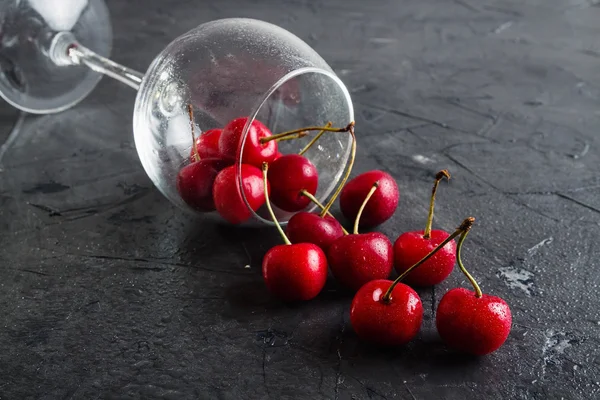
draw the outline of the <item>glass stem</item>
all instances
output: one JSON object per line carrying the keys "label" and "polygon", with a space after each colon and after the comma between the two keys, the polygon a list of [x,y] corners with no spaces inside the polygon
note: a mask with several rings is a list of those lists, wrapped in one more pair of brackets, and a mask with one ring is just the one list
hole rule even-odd
{"label": "glass stem", "polygon": [[114,62],[97,54],[84,46],[82,46],[70,32],[59,32],[52,41],[49,53],[52,60],[59,65],[85,65],[95,71],[103,74],[122,82],[135,89],[138,90],[142,81],[144,74]]}

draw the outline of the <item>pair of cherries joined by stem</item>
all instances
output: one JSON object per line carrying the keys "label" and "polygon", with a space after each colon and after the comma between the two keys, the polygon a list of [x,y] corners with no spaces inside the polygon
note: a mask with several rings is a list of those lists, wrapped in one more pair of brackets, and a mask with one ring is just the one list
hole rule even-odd
{"label": "pair of cherries joined by stem", "polygon": [[[379,182],[375,181],[363,201],[356,216],[353,233],[346,232],[339,222],[331,216],[305,212],[297,214],[290,219],[287,231],[293,243],[299,243],[308,242],[316,245],[326,252],[329,266],[334,277],[343,287],[356,291],[363,285],[371,280],[388,278],[393,268],[393,246],[389,239],[382,233],[374,232],[360,234],[358,230],[362,214],[379,187]],[[323,209],[322,213],[327,211],[326,207],[321,205],[317,200],[312,200]]]}
{"label": "pair of cherries joined by stem", "polygon": [[[353,130],[351,131],[353,142],[349,169],[328,204],[324,206],[309,193],[303,192],[303,196],[307,197],[320,207],[322,211],[318,213],[301,212],[296,214],[289,220],[286,232],[293,243],[307,241],[316,244],[325,251],[337,240],[348,233],[342,226],[331,214],[328,210],[339,195],[340,200],[340,207],[344,216],[358,223],[357,227],[372,226],[379,225],[391,217],[397,208],[399,200],[399,192],[397,184],[391,176],[385,172],[377,170],[369,171],[359,175],[346,184],[354,162],[356,150],[356,141]],[[375,183],[377,183],[377,190],[369,195]],[[368,195],[370,200],[364,201]]]}
{"label": "pair of cherries joined by stem", "polygon": [[408,285],[401,283],[403,279],[422,266],[455,237],[461,235],[456,250],[456,256],[460,269],[473,286],[474,291],[461,288],[452,289],[443,296],[436,311],[436,327],[441,338],[447,345],[460,351],[476,355],[488,354],[498,349],[506,340],[510,332],[512,321],[511,311],[507,303],[499,297],[483,294],[477,283],[463,265],[461,257],[461,252],[464,241],[474,222],[474,218],[467,218],[457,229],[424,257],[407,269],[394,281],[383,279],[370,281],[358,290],[352,302],[350,313],[350,321],[360,339],[384,346],[395,346],[405,344],[414,338],[419,332],[423,317],[423,308],[421,300],[417,293]]}
{"label": "pair of cherries joined by stem", "polygon": [[[293,243],[308,242],[318,245],[326,254],[332,274],[343,287],[356,291],[368,281],[387,278],[393,268],[393,250],[392,243],[384,234],[377,232],[359,234],[358,230],[366,213],[368,218],[367,226],[378,225],[391,217],[398,205],[399,191],[396,183],[390,175],[382,171],[370,171],[356,177],[345,186],[345,183],[349,176],[355,159],[356,149],[356,140],[353,129],[348,130],[352,136],[353,142],[349,167],[340,185],[326,206],[322,205],[308,193],[302,193],[305,197],[309,198],[323,210],[319,213],[299,212],[291,218],[288,224],[287,233]],[[328,209],[340,194],[340,205],[346,217],[354,216],[354,229],[352,234],[348,233],[334,217],[330,215]],[[358,207],[354,210],[356,203]]]}

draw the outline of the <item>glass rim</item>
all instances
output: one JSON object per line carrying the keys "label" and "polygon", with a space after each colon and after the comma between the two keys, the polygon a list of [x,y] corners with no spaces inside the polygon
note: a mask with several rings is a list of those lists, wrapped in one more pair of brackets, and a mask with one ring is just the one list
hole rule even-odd
{"label": "glass rim", "polygon": [[[243,129],[242,134],[242,138],[236,159],[236,166],[237,186],[238,192],[241,196],[247,209],[250,210],[252,218],[268,225],[275,225],[274,221],[263,217],[253,210],[249,203],[243,189],[242,170],[242,155],[249,129],[251,125],[264,105],[274,92],[291,79],[301,75],[313,73],[324,75],[336,83],[343,94],[346,101],[350,118],[349,123],[354,121],[354,109],[350,94],[346,86],[336,74],[323,68],[313,67],[303,67],[289,72],[272,85],[262,98],[249,116]],[[331,184],[324,191],[319,200],[326,198],[335,190],[339,181],[331,181]],[[344,171],[349,159],[351,151],[351,146],[347,146],[346,152],[342,157],[342,162],[344,167],[342,171]],[[311,207],[301,211],[310,212],[318,206],[311,203]],[[286,225],[288,221],[277,221],[282,225]],[[348,136],[348,143],[351,143],[351,138]]]}

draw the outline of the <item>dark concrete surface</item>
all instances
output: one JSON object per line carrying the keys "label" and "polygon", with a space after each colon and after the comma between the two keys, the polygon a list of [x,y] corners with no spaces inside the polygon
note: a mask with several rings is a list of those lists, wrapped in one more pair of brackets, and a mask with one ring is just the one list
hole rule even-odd
{"label": "dark concrete surface", "polygon": [[[465,216],[474,215],[478,220],[467,244],[465,260],[485,291],[506,298],[514,313],[514,327],[504,347],[488,357],[468,358],[449,351],[438,339],[431,313],[446,290],[467,283],[458,272],[434,290],[420,290],[426,311],[420,335],[406,347],[382,351],[360,343],[347,320],[351,296],[341,294],[333,281],[315,301],[290,307],[268,297],[259,272],[263,253],[279,240],[275,231],[264,228],[237,229],[221,224],[215,218],[191,219],[172,207],[151,184],[141,166],[133,144],[131,124],[135,92],[107,78],[80,105],[62,114],[28,118],[1,162],[0,193],[0,399],[600,399],[600,301],[599,286],[600,162],[600,9],[596,0],[469,0],[193,1],[108,1],[115,32],[114,60],[142,71],[170,40],[205,21],[232,16],[256,17],[276,23],[299,35],[324,56],[351,90],[355,104],[359,147],[356,172],[379,167],[392,173],[402,189],[399,210],[380,230],[394,238],[403,231],[423,227],[433,173],[447,167],[455,178],[440,193],[435,226],[451,230]],[[2,104],[0,140],[5,141],[18,113]]]}

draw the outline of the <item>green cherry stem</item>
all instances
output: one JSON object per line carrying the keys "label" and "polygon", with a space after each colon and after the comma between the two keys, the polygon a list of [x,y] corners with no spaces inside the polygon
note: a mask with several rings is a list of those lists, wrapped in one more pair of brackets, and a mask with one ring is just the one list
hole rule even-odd
{"label": "green cherry stem", "polygon": [[423,238],[426,239],[430,239],[431,235],[431,231],[434,213],[434,207],[436,194],[438,186],[441,180],[445,178],[448,180],[450,179],[450,173],[446,170],[440,170],[436,175],[434,184],[432,190],[426,227],[424,231]]}
{"label": "green cherry stem", "polygon": [[352,143],[350,159],[347,170],[345,175],[338,186],[335,192],[325,206],[320,215],[323,216],[327,213],[341,192],[348,179],[350,175],[355,161],[356,155],[356,148],[357,146],[356,141],[356,137],[354,131],[354,122],[351,122],[347,127],[352,139]]}
{"label": "green cherry stem", "polygon": [[284,232],[275,215],[270,203],[268,191],[268,183],[267,179],[268,167],[268,163],[263,162],[262,166],[263,182],[265,195],[265,199],[268,210],[278,230],[286,245],[290,245],[292,244]]}
{"label": "green cherry stem", "polygon": [[[470,230],[475,220],[476,219],[471,217],[465,219],[457,229],[447,238],[424,257],[401,274],[390,286],[384,295],[380,300],[385,303],[389,303],[391,299],[391,294],[395,286],[411,272],[416,268],[424,263],[448,243],[456,237],[462,234],[463,235]],[[462,268],[463,273],[467,271]],[[469,272],[465,273],[469,276],[468,273]]]}
{"label": "green cherry stem", "polygon": [[371,188],[360,207],[356,216],[353,229],[353,234],[358,234],[359,232],[358,231],[360,218],[368,202],[377,189],[379,185],[379,181],[376,181],[372,186]]}
{"label": "green cherry stem", "polygon": [[[322,135],[327,131],[325,130],[321,130],[298,154],[302,155],[312,147],[316,141],[318,141]],[[329,128],[330,127],[332,126],[332,122],[328,122],[325,126]]]}
{"label": "green cherry stem", "polygon": [[350,130],[350,126],[354,126],[354,122],[351,122],[347,127],[341,128],[335,128],[324,126],[311,126],[297,129],[284,132],[267,137],[260,138],[260,143],[264,144],[272,140],[277,140],[283,137],[285,137],[305,131],[320,131],[322,130],[330,132],[346,132]]}
{"label": "green cherry stem", "polygon": [[308,135],[308,133],[307,131],[303,131],[298,133],[288,135],[288,136],[281,137],[278,139],[275,140],[278,142],[290,140],[299,139],[297,138],[302,138]]}
{"label": "green cherry stem", "polygon": [[457,248],[457,261],[458,265],[462,272],[468,279],[475,290],[477,299],[482,297],[482,292],[478,284],[470,273],[466,269],[463,264],[461,257],[461,252],[464,241],[469,232],[469,228],[468,230],[463,231],[458,241]]}
{"label": "green cherry stem", "polygon": [[[316,197],[315,197],[309,192],[304,189],[302,191],[301,189],[301,194],[309,199],[315,204],[323,210],[325,208],[319,201]],[[349,233],[342,225],[342,230],[344,234],[344,235],[348,235]],[[327,210],[327,215],[335,219],[335,217],[328,211]]]}
{"label": "green cherry stem", "polygon": [[200,160],[198,149],[196,144],[196,140],[194,130],[194,123],[193,108],[192,104],[187,104],[187,108],[190,124],[192,139],[192,145],[194,152],[194,157],[196,161]]}

